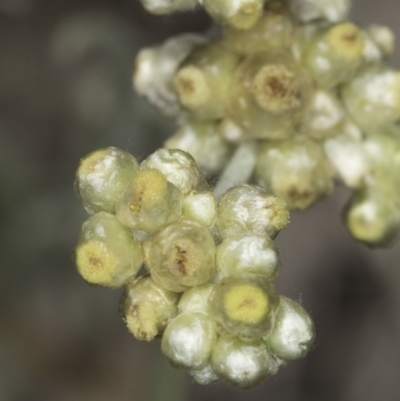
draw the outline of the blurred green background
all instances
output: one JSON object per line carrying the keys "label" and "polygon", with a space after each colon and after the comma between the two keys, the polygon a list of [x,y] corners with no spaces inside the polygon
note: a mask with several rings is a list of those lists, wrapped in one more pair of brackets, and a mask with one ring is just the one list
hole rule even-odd
{"label": "blurred green background", "polygon": [[[147,16],[137,0],[0,0],[0,247],[1,251],[0,304],[0,401],[226,401],[258,400],[289,401],[376,401],[399,401],[400,395],[400,243],[389,250],[372,251],[354,242],[341,224],[340,212],[350,193],[339,187],[334,196],[304,213],[294,215],[291,224],[278,238],[284,268],[277,282],[280,293],[298,300],[314,317],[317,330],[316,345],[307,358],[290,364],[256,390],[249,392],[236,391],[220,384],[201,387],[183,372],[172,369],[161,355],[158,342],[140,344],[127,331],[117,312],[120,292],[90,287],[76,274],[71,256],[80,226],[86,216],[73,191],[74,172],[81,157],[98,147],[117,146],[142,159],[157,148],[174,130],[173,122],[162,117],[132,92],[131,77],[135,55],[141,47],[155,43],[180,32],[206,30],[210,25],[209,19],[201,10],[169,17]],[[387,24],[400,36],[400,4],[398,0],[357,0],[353,10],[353,18],[362,25],[373,22]],[[393,62],[400,60],[399,51]]]}

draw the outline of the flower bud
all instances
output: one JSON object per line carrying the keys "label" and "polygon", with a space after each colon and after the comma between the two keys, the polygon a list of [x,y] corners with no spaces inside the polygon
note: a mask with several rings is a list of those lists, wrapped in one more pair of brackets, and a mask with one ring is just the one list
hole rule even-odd
{"label": "flower bud", "polygon": [[211,359],[211,367],[219,378],[225,380],[233,386],[239,388],[246,389],[250,389],[255,387],[268,375],[270,367],[270,356],[265,345],[261,341],[253,342],[243,342],[239,339],[233,338],[220,337],[214,347]]}
{"label": "flower bud", "polygon": [[315,334],[313,322],[305,310],[297,303],[285,297],[281,296],[273,329],[266,338],[266,342],[269,350],[272,354],[286,361],[299,359],[303,357],[307,354],[311,347],[315,338]]}
{"label": "flower bud", "polygon": [[268,3],[261,18],[254,27],[246,30],[238,30],[232,27],[228,26],[223,27],[223,44],[229,49],[242,56],[264,51],[268,49],[273,50],[281,50],[289,48],[291,43],[294,29],[294,21],[287,7],[281,2]]}
{"label": "flower bud", "polygon": [[140,0],[144,8],[149,12],[155,14],[166,14],[188,9],[195,6],[197,4],[197,0]]}
{"label": "flower bud", "polygon": [[184,196],[194,189],[199,190],[207,190],[209,187],[204,178],[198,169],[196,162],[190,154],[178,149],[168,149],[160,148],[141,163],[140,170],[155,169],[161,172],[167,180],[179,189]]}
{"label": "flower bud", "polygon": [[256,175],[258,183],[286,202],[289,208],[302,210],[307,208],[316,201],[330,194],[333,189],[332,171],[326,159],[321,146],[315,142],[305,137],[298,136],[285,141],[275,142],[265,142],[260,148],[257,160]]}
{"label": "flower bud", "polygon": [[270,280],[275,278],[280,271],[281,265],[278,250],[273,241],[269,237],[257,235],[249,235],[237,234],[239,235],[230,236],[224,239],[222,243],[217,248],[216,259],[218,280],[242,274],[259,274]]}
{"label": "flower bud", "polygon": [[273,325],[276,311],[279,302],[279,298],[274,288],[265,277],[257,275],[242,275],[231,277],[223,281],[216,285],[209,299],[209,307],[210,313],[217,324],[217,328],[221,335],[230,336],[237,336],[244,340],[255,340],[264,337]]}
{"label": "flower bud", "polygon": [[169,323],[163,335],[161,345],[162,351],[166,356],[174,367],[189,369],[200,369],[207,366],[214,346],[217,339],[217,335],[214,323],[207,315],[199,312],[188,313],[180,314]]}
{"label": "flower bud", "polygon": [[400,231],[400,204],[398,196],[394,193],[395,191],[393,183],[389,183],[388,187],[383,187],[379,184],[373,187],[367,186],[357,191],[346,207],[345,212],[345,218],[347,226],[354,238],[370,246],[390,246],[398,236]]}
{"label": "flower bud", "polygon": [[153,279],[165,288],[172,291],[182,292],[191,287],[208,283],[215,275],[215,245],[214,240],[209,231],[197,222],[188,220],[183,220],[177,223],[169,225],[155,235],[144,243],[145,257],[145,264],[149,269]]}
{"label": "flower bud", "polygon": [[240,184],[231,188],[222,195],[218,204],[217,217],[217,227],[222,238],[238,234],[250,234],[267,235],[273,238],[277,235],[279,231],[287,225],[289,221],[289,213],[285,203],[281,200],[269,194],[260,187]]}
{"label": "flower bud", "polygon": [[194,287],[184,292],[179,302],[178,307],[179,313],[196,312],[202,312],[206,314],[208,313],[208,301],[214,287],[213,283],[200,286]]}
{"label": "flower bud", "polygon": [[212,365],[207,364],[204,368],[196,370],[194,369],[189,372],[193,378],[198,384],[205,385],[209,384],[219,379],[218,378],[214,372],[211,366]]}
{"label": "flower bud", "polygon": [[389,128],[399,120],[400,116],[400,72],[385,66],[379,65],[374,65],[365,69],[341,89],[341,96],[344,104],[351,118],[361,129],[367,133],[372,133]]}
{"label": "flower bud", "polygon": [[201,224],[208,228],[212,228],[214,226],[216,219],[216,203],[215,198],[212,192],[192,192],[185,198],[183,208],[183,216],[189,219],[197,221]]}
{"label": "flower bud", "polygon": [[153,281],[150,276],[142,276],[129,283],[126,287],[125,291],[121,299],[120,306],[121,312],[128,329],[138,340],[147,341],[151,341],[160,333],[164,330],[170,320],[176,316],[177,312],[178,294],[165,289]]}
{"label": "flower bud", "polygon": [[294,61],[289,53],[258,52],[247,57],[237,69],[232,86],[231,96],[227,111],[227,117],[243,129],[243,133],[249,138],[283,139],[294,135],[294,125],[301,119],[303,110],[308,101],[310,89],[310,82],[308,76]]}
{"label": "flower bud", "polygon": [[141,244],[133,235],[131,231],[120,223],[114,215],[105,212],[101,212],[94,215],[84,222],[80,234],[78,243],[76,249],[76,263],[77,269],[81,276],[89,283],[115,288],[123,285],[130,279],[135,276],[142,264],[143,260],[143,253]]}
{"label": "flower bud", "polygon": [[263,10],[263,6],[266,0],[239,0],[235,1],[229,0],[200,0],[200,2],[211,16],[214,19],[219,23],[225,25],[229,25],[237,29],[248,29],[254,26],[262,15]]}
{"label": "flower bud", "polygon": [[160,46],[156,46],[144,49],[140,51],[136,59],[135,68],[133,79],[134,88],[138,94],[144,96],[153,105],[157,107],[166,115],[175,115],[179,113],[181,109],[178,97],[173,85],[173,79],[180,65],[196,45],[203,44],[205,40],[202,35],[190,34],[184,34],[172,38],[168,40]]}
{"label": "flower bud", "polygon": [[290,0],[289,3],[293,12],[301,22],[309,22],[315,20],[324,19],[330,22],[339,22],[346,19],[350,10],[351,4],[351,0]]}
{"label": "flower bud", "polygon": [[117,200],[122,194],[139,169],[139,165],[136,159],[132,155],[117,148],[112,147],[104,149],[101,149],[94,152],[82,159],[76,174],[75,188],[86,210],[90,215],[101,211],[105,211],[111,213],[115,213],[115,204]]}
{"label": "flower bud", "polygon": [[181,214],[182,204],[182,192],[172,184],[156,169],[140,170],[134,178],[131,183],[117,203],[116,208],[117,217],[123,224],[135,230],[141,230],[152,234],[165,225],[178,220]]}
{"label": "flower bud", "polygon": [[217,125],[213,122],[193,122],[183,126],[171,137],[165,143],[165,147],[169,149],[180,149],[192,155],[202,173],[207,176],[219,174],[228,162],[232,152],[230,144],[219,134]]}
{"label": "flower bud", "polygon": [[305,50],[303,58],[304,64],[311,73],[315,81],[319,87],[329,89],[334,88],[340,84],[350,79],[362,64],[365,44],[363,35],[360,29],[352,23],[346,22],[318,31],[309,45]]}
{"label": "flower bud", "polygon": [[174,85],[179,97],[181,104],[190,111],[192,116],[201,120],[207,120],[220,118],[224,116],[226,105],[229,99],[230,94],[229,90],[232,80],[234,70],[238,62],[238,56],[228,51],[220,45],[211,44],[199,46],[189,55],[177,73],[174,79]]}
{"label": "flower bud", "polygon": [[317,140],[323,139],[337,135],[342,127],[344,123],[345,112],[338,98],[331,92],[323,90],[317,90],[312,93],[310,104],[305,111],[303,123],[304,134]]}

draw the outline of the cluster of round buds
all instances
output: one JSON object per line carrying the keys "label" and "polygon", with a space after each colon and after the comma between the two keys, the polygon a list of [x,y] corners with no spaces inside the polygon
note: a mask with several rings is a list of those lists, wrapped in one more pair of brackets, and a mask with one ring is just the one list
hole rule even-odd
{"label": "cluster of round buds", "polygon": [[[177,132],[166,141],[165,147],[185,150],[193,156],[204,173],[211,176],[220,176],[227,182],[255,182],[285,201],[291,210],[303,210],[331,193],[336,180],[356,192],[345,211],[345,219],[353,237],[370,245],[389,245],[400,231],[400,194],[397,188],[400,122],[400,72],[387,65],[387,59],[394,51],[394,36],[388,27],[373,25],[364,29],[347,20],[351,0],[279,0],[259,1],[203,0],[203,5],[221,26],[221,36],[216,39],[201,35],[183,35],[170,39],[162,45],[143,50],[138,55],[134,77],[136,91],[167,114],[176,116],[180,126]],[[142,1],[152,11],[152,5],[164,3],[164,12],[174,11],[172,5],[180,9],[190,3],[164,0]],[[253,152],[245,163],[238,155],[245,148]],[[243,26],[234,22],[248,17],[251,23]],[[252,10],[258,9],[257,16],[253,18]],[[233,166],[241,162],[240,168]]]}
{"label": "cluster of round buds", "polygon": [[[162,335],[161,349],[174,367],[188,369],[197,382],[206,384],[220,378],[239,388],[252,388],[268,375],[276,373],[279,367],[288,361],[303,357],[310,350],[314,337],[313,322],[302,307],[290,300],[277,294],[272,283],[281,269],[280,258],[273,239],[288,223],[289,213],[285,203],[260,187],[243,184],[234,186],[221,196],[218,202],[191,156],[180,150],[160,149],[139,164],[133,156],[117,148],[109,148],[96,151],[82,159],[76,175],[76,191],[90,217],[83,225],[75,253],[78,272],[89,283],[113,288],[126,286],[120,304],[120,309],[129,331],[139,340],[150,341]],[[143,273],[138,275],[142,265],[146,266]]]}

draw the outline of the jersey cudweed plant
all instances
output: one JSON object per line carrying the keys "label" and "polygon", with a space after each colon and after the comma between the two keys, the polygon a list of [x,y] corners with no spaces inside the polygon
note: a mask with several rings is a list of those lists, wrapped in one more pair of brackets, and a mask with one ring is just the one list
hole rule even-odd
{"label": "jersey cudweed plant", "polygon": [[[346,20],[351,0],[141,0],[144,7],[153,14],[165,14],[190,9],[200,4],[220,26],[219,35],[185,34],[139,52],[133,79],[136,91],[165,114],[176,117],[179,128],[164,146],[139,164],[135,157],[117,148],[100,149],[83,158],[76,174],[76,192],[90,216],[82,227],[75,255],[78,272],[89,283],[113,288],[126,287],[120,303],[120,310],[129,331],[139,340],[150,341],[161,337],[161,349],[173,366],[188,370],[198,383],[205,384],[221,379],[238,388],[253,388],[288,362],[305,356],[312,346],[315,334],[312,319],[299,304],[278,294],[273,283],[282,266],[274,239],[288,223],[291,210],[303,210],[331,193],[336,180],[355,191],[344,212],[344,220],[353,237],[370,246],[388,246],[400,233],[400,73],[386,64],[394,46],[394,36],[387,27],[375,25],[364,29]],[[212,190],[206,179],[220,177]]]}

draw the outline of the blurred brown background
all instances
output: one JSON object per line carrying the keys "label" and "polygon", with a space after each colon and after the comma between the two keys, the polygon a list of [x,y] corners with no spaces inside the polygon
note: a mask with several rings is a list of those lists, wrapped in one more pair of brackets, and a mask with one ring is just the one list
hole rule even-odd
{"label": "blurred brown background", "polygon": [[[0,238],[1,260],[0,295],[0,401],[223,401],[262,400],[285,401],[376,401],[399,401],[400,394],[400,243],[389,250],[373,251],[355,243],[340,222],[340,211],[349,194],[343,189],[336,190],[335,195],[305,213],[293,215],[292,222],[278,238],[284,267],[277,284],[281,293],[300,301],[315,319],[318,334],[314,350],[304,360],[292,363],[253,392],[240,392],[219,384],[206,387],[198,386],[184,373],[171,369],[161,354],[158,343],[138,343],[126,330],[117,312],[120,292],[90,287],[75,273],[71,255],[80,225],[86,217],[73,192],[72,184],[78,159],[93,149],[111,145],[121,147],[142,158],[161,145],[164,138],[173,132],[173,123],[163,118],[131,90],[131,73],[135,55],[140,48],[181,32],[206,29],[211,22],[201,11],[170,17],[155,17],[147,15],[136,0],[0,0]],[[357,0],[353,10],[353,18],[362,25],[372,22],[388,24],[400,38],[399,0]],[[400,61],[400,50],[393,62]]]}

